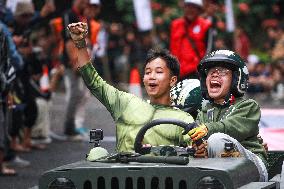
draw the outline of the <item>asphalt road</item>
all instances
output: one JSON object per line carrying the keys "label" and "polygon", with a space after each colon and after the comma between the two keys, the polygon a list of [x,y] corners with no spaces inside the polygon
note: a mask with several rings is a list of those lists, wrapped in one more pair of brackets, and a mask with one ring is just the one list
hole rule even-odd
{"label": "asphalt road", "polygon": [[[0,189],[28,189],[38,184],[38,181],[41,175],[46,171],[62,165],[75,162],[84,159],[86,154],[92,148],[92,144],[86,142],[54,141],[44,150],[33,150],[32,152],[19,154],[19,156],[31,162],[31,166],[24,168],[17,168],[18,176],[14,177],[0,177]],[[96,128],[100,128],[104,130],[105,139],[102,143],[102,147],[106,148],[110,152],[114,152],[115,146],[114,135],[115,137],[115,126],[109,113],[101,103],[93,97],[91,97],[89,102],[86,107],[87,110],[85,126],[90,129]],[[64,93],[58,93],[54,95],[51,111],[51,130],[58,134],[63,134],[63,122],[65,106]],[[271,115],[267,114],[263,116],[267,125],[281,125],[278,127],[284,128],[282,112],[279,117],[270,121]],[[267,108],[273,108],[270,104]],[[266,106],[260,105],[263,109]],[[278,103],[277,108],[281,108]],[[274,109],[271,110],[274,114]]]}

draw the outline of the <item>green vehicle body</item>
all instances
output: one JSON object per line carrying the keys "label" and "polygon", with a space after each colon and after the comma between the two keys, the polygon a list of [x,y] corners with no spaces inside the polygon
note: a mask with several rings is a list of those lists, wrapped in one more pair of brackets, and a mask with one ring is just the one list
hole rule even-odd
{"label": "green vehicle body", "polygon": [[[84,160],[56,168],[46,172],[40,177],[39,184],[39,189],[131,189],[209,189],[231,189],[235,188],[248,189],[273,189],[284,189],[284,168],[283,164],[284,158],[284,151],[268,151],[268,164],[269,182],[258,182],[259,178],[259,174],[257,168],[253,162],[244,158],[209,158],[205,159],[189,157],[166,156],[150,157],[147,155],[139,155],[139,157],[131,157],[131,160],[122,156],[119,161],[115,160],[99,161],[93,162]],[[142,134],[146,132],[145,129]]]}

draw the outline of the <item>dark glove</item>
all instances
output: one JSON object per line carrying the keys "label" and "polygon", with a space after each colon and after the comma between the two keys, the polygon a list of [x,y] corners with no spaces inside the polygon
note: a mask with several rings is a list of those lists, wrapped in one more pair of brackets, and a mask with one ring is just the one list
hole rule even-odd
{"label": "dark glove", "polygon": [[196,145],[196,143],[193,143],[193,146],[192,146],[195,150],[194,157],[199,158],[208,158],[207,143],[207,142],[205,139],[200,145]]}

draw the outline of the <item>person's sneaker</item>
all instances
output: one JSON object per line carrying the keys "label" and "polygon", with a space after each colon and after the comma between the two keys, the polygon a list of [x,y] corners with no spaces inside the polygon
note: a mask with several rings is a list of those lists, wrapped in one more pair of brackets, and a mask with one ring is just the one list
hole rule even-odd
{"label": "person's sneaker", "polygon": [[88,135],[89,133],[87,128],[85,127],[80,127],[75,129],[77,133],[84,135]]}
{"label": "person's sneaker", "polygon": [[67,136],[65,135],[59,135],[51,131],[49,133],[49,137],[52,139],[60,141],[66,141],[67,140]]}
{"label": "person's sneaker", "polygon": [[33,138],[31,139],[31,143],[32,145],[43,144],[50,144],[52,141],[51,137],[47,137],[45,138],[36,138],[38,139]]}
{"label": "person's sneaker", "polygon": [[87,136],[79,134],[75,134],[77,135],[67,135],[67,140],[77,142],[82,142],[80,141],[87,142],[89,141],[89,138]]}
{"label": "person's sneaker", "polygon": [[19,167],[21,168],[30,166],[30,162],[19,157],[20,156],[15,156],[12,160],[6,161],[3,163],[7,166],[12,167]]}

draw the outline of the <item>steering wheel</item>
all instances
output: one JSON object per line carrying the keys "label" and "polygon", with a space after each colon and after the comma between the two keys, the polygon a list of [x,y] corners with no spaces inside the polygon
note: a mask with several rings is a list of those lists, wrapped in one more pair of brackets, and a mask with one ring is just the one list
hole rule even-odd
{"label": "steering wheel", "polygon": [[190,130],[194,128],[195,125],[193,124],[189,124],[185,122],[175,119],[156,119],[158,120],[153,120],[153,121],[148,123],[141,128],[138,133],[135,139],[134,146],[135,152],[143,155],[145,154],[149,154],[151,151],[152,146],[143,146],[142,143],[144,136],[148,129],[161,124],[171,124],[179,126],[183,128],[184,130],[183,135],[187,134]]}

